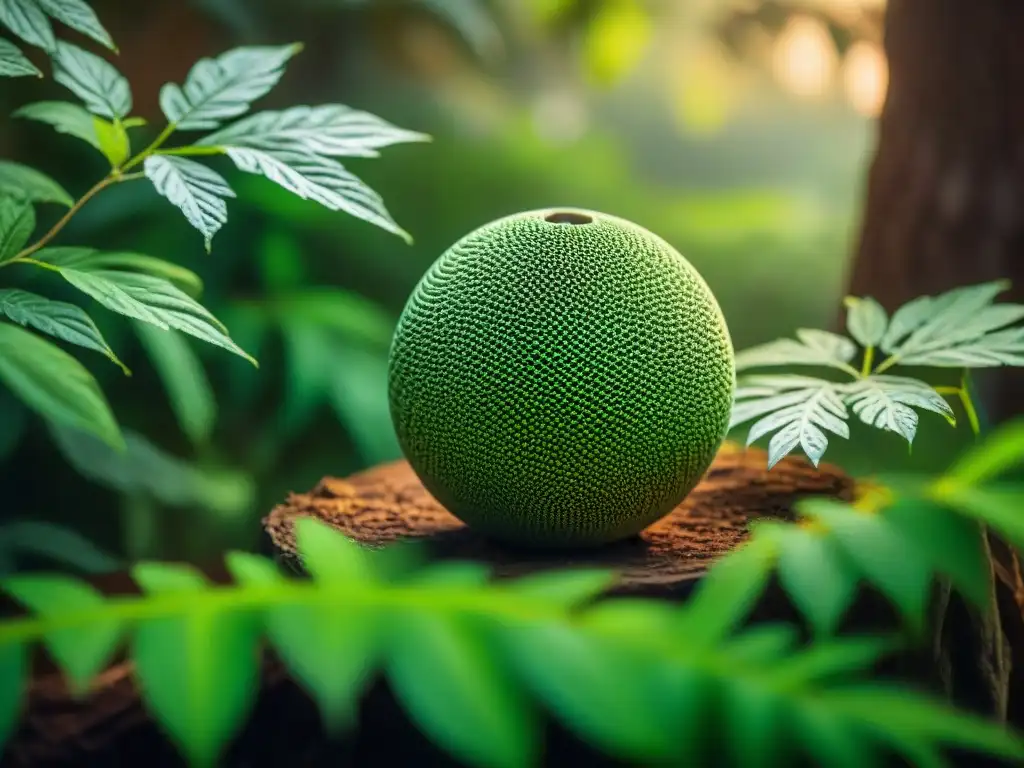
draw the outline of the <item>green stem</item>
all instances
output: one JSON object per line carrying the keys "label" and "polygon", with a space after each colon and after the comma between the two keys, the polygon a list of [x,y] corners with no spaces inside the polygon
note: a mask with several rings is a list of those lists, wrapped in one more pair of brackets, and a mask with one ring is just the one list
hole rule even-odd
{"label": "green stem", "polygon": [[896,355],[892,355],[886,359],[875,369],[874,373],[879,374],[899,363],[899,357]]}
{"label": "green stem", "polygon": [[162,155],[185,156],[215,155],[224,153],[224,148],[216,146],[188,146],[166,149],[155,150],[154,154]]}
{"label": "green stem", "polygon": [[861,372],[861,377],[867,377],[871,372],[874,355],[874,346],[869,346],[865,349]]}
{"label": "green stem", "polygon": [[176,124],[171,121],[148,146],[123,166],[123,170],[129,170],[142,162],[156,151],[172,134],[176,128]]}
{"label": "green stem", "polygon": [[977,413],[970,396],[968,384],[968,373],[965,369],[962,379],[962,384],[959,390],[959,395],[972,429],[976,437],[980,435],[980,423]]}
{"label": "green stem", "polygon": [[22,260],[46,246],[67,224],[76,213],[95,195],[107,187],[121,180],[121,175],[112,173],[99,181],[91,188],[55,223],[51,229],[32,245],[27,247],[15,255],[11,261]]}
{"label": "green stem", "polygon": [[932,388],[938,393],[945,395],[955,395],[959,396],[962,388],[955,386],[936,386]]}

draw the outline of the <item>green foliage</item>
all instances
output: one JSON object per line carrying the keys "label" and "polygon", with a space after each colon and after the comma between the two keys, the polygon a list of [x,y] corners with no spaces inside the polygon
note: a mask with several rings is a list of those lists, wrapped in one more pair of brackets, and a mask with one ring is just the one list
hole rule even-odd
{"label": "green foliage", "polygon": [[[256,365],[256,360],[232,339],[226,326],[197,301],[203,285],[192,271],[147,255],[127,252],[105,253],[89,248],[53,245],[67,224],[88,201],[108,187],[145,178],[202,234],[207,251],[228,217],[227,200],[236,196],[219,173],[189,156],[227,155],[240,169],[265,176],[291,192],[336,211],[344,211],[409,239],[388,213],[380,196],[333,159],[340,156],[377,157],[379,149],[396,143],[427,140],[424,135],[396,127],[372,115],[337,104],[254,114],[233,123],[282,79],[287,62],[302,49],[300,45],[241,47],[195,63],[182,85],[167,83],[160,92],[160,105],[169,123],[140,151],[134,151],[129,130],[145,126],[145,120],[131,116],[134,100],[128,80],[107,59],[57,38],[51,21],[59,22],[116,51],[113,42],[90,7],[81,0],[4,0],[0,5],[0,23],[25,42],[44,49],[52,59],[53,77],[81,102],[48,101],[25,105],[14,115],[48,125],[99,150],[110,163],[110,172],[75,201],[57,182],[31,167],[0,160],[0,267],[18,265],[58,273],[68,284],[109,310],[136,321],[142,343],[161,376],[182,429],[195,445],[204,444],[214,425],[214,403],[200,362],[177,333],[186,334],[231,352]],[[115,420],[92,375],[59,348],[15,326],[0,325],[0,344],[10,352],[0,366],[0,378],[15,395],[52,424],[84,430],[114,446],[125,447]],[[129,373],[84,307],[17,289],[0,291],[0,316],[66,343],[98,351]],[[0,76],[40,74],[12,43],[1,41]],[[36,203],[58,203],[71,209],[33,243]],[[166,146],[176,132],[219,130],[185,146]],[[88,457],[81,462],[92,466],[114,462]],[[114,471],[113,484],[126,484],[124,472]],[[143,451],[147,462],[160,452]],[[352,369],[358,373],[366,367],[357,362]]]}
{"label": "green foliage", "polygon": [[[921,296],[898,309],[890,319],[883,308],[871,298],[847,297],[847,329],[853,339],[821,330],[799,329],[796,339],[781,339],[742,351],[736,357],[737,369],[800,365],[836,369],[850,377],[845,383],[794,374],[741,376],[736,392],[731,428],[756,418],[748,433],[747,445],[773,432],[768,448],[769,468],[799,446],[816,466],[829,445],[826,431],[848,439],[849,411],[870,426],[901,435],[911,445],[917,432],[919,409],[939,414],[955,425],[955,413],[943,395],[957,396],[975,433],[979,428],[967,376],[968,369],[1006,365],[1024,366],[1024,326],[1013,325],[1024,318],[1024,305],[991,303],[1009,285],[1005,280],[954,289],[937,297]],[[960,386],[933,386],[920,380],[884,373],[897,365],[965,369]],[[853,367],[859,344],[864,349],[860,368]],[[875,364],[877,350],[887,355]]]}
{"label": "green foliage", "polygon": [[850,743],[864,756],[889,750],[939,761],[942,748],[954,746],[1018,759],[1024,756],[1020,740],[1004,730],[899,688],[864,681],[871,665],[894,646],[879,638],[823,638],[802,649],[790,628],[770,625],[740,630],[739,623],[767,582],[766,547],[753,542],[713,566],[708,584],[686,605],[622,598],[590,602],[609,582],[611,574],[572,570],[491,583],[481,565],[454,563],[430,564],[396,579],[389,577],[389,552],[366,551],[318,521],[298,520],[299,547],[312,580],[288,578],[270,560],[235,552],[226,559],[236,583],[217,587],[186,566],[151,563],[134,569],[144,596],[103,598],[74,578],[39,575],[10,577],[1,586],[31,612],[0,624],[0,734],[8,734],[16,719],[28,644],[44,642],[68,677],[81,687],[124,642],[129,645],[146,705],[193,765],[212,765],[248,713],[255,690],[258,638],[265,638],[312,695],[334,728],[350,725],[357,694],[378,671],[386,675],[415,723],[443,749],[474,766],[522,766],[535,764],[541,746],[535,700],[581,736],[627,762],[683,762],[720,744],[722,731],[744,733],[744,746],[729,748],[716,764],[781,766],[800,751],[829,764],[840,764]]}

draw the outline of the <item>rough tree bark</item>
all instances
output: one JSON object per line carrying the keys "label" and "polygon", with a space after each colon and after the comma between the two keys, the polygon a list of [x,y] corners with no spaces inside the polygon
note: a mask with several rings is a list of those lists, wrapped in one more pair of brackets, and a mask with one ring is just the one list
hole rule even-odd
{"label": "rough tree bark", "polygon": [[[885,48],[890,70],[889,90],[879,122],[876,154],[869,171],[862,229],[848,285],[849,294],[874,296],[890,311],[916,296],[941,292],[958,286],[1004,278],[1013,281],[1005,299],[1024,301],[1024,99],[1024,4],[1016,0],[888,0],[885,27]],[[1024,591],[1019,556],[997,541],[992,541],[1002,615],[985,618],[957,603],[947,621],[976,625],[973,642],[988,646],[987,658],[1000,658],[1005,676],[1011,661],[998,652],[1004,630],[1012,639],[1017,662],[1010,702],[975,692],[966,695],[966,704],[1002,714],[1009,707],[1011,721],[1024,722]],[[1024,369],[1002,369],[980,378],[980,388],[989,418],[995,423],[1024,413]]]}

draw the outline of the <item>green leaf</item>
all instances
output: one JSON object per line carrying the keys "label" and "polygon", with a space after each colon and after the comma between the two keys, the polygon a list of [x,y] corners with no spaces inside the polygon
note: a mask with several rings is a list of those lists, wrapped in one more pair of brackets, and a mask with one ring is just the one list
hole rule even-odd
{"label": "green leaf", "polygon": [[249,109],[251,103],[264,95],[275,86],[283,75],[285,63],[302,49],[300,44],[277,47],[242,47],[231,50],[214,59],[204,58],[197,62],[190,71],[183,86],[170,83],[164,85],[160,93],[160,105],[168,120],[182,130],[201,130],[217,128],[222,121],[242,115]]}
{"label": "green leaf", "polygon": [[61,41],[57,43],[54,57],[54,79],[69,89],[84,102],[86,108],[94,114],[111,119],[124,119],[132,109],[132,95],[128,81],[106,60],[75,46]]}
{"label": "green leaf", "polygon": [[980,488],[964,486],[955,486],[944,488],[939,496],[941,502],[989,526],[1019,548],[1024,549],[1024,516],[1020,513],[1024,505],[1024,487],[1018,486]]}
{"label": "green leaf", "polygon": [[492,574],[492,568],[486,564],[470,561],[448,560],[427,565],[408,576],[405,583],[421,586],[428,585],[432,587],[453,587],[458,588],[483,586],[487,584]]}
{"label": "green leaf", "polygon": [[492,650],[468,621],[418,610],[409,610],[393,616],[388,626],[387,674],[396,695],[415,724],[447,751],[470,764],[498,768],[514,768],[535,764],[538,751],[538,729],[526,697],[510,678]]}
{"label": "green leaf", "polygon": [[239,355],[256,365],[256,361],[233,342],[226,334],[223,325],[208,311],[166,280],[152,276],[112,270],[83,271],[69,268],[61,268],[60,272],[70,283],[111,310],[166,330],[172,328]]}
{"label": "green leaf", "polygon": [[42,48],[49,52],[54,50],[56,42],[51,24],[42,10],[35,0],[3,0],[0,4],[0,25],[7,27],[10,31],[29,44]]}
{"label": "green leaf", "polygon": [[928,560],[934,570],[947,576],[958,590],[976,605],[983,608],[989,603],[989,562],[982,545],[981,532],[976,522],[933,503],[921,500],[897,498],[896,502],[884,509],[883,517],[909,540],[913,541],[920,554]]}
{"label": "green leaf", "polygon": [[365,581],[373,578],[369,557],[359,545],[325,523],[311,518],[301,518],[295,521],[295,533],[297,545],[306,569],[317,579],[342,582],[349,581]]}
{"label": "green leaf", "polygon": [[184,337],[174,331],[160,329],[146,323],[134,322],[135,329],[162,381],[179,424],[183,431],[193,444],[202,445],[209,439],[216,417],[216,404],[211,386],[201,362]]}
{"label": "green leaf", "polygon": [[[274,605],[263,611],[270,641],[287,667],[318,704],[327,731],[335,735],[353,724],[359,697],[375,667],[379,636],[379,616],[366,605],[345,605],[330,604]],[[234,552],[226,556],[227,567],[239,583],[251,586],[270,586],[281,583],[284,578],[270,560],[246,553]]]}
{"label": "green leaf", "polygon": [[903,688],[896,689],[875,683],[844,687],[821,694],[822,703],[843,716],[855,718],[890,740],[905,734],[919,740],[935,741],[947,745],[1016,760],[1024,760],[1024,740],[1003,725],[986,721],[974,715],[955,710]]}
{"label": "green leaf", "polygon": [[765,589],[777,556],[776,544],[767,537],[754,537],[715,563],[701,580],[682,617],[683,633],[689,643],[708,645],[721,640],[732,631],[746,618]]}
{"label": "green leaf", "polygon": [[30,408],[48,420],[87,431],[117,449],[123,448],[124,443],[119,428],[95,379],[78,361],[54,345],[15,325],[0,323],[0,380],[7,386]]}
{"label": "green leaf", "polygon": [[835,384],[822,380],[815,380],[811,386],[803,385],[803,377],[797,377],[799,389],[784,391],[789,388],[784,384],[776,389],[776,394],[760,396],[764,389],[755,385],[750,389],[740,385],[735,394],[736,401],[731,418],[731,427],[758,416],[763,416],[751,426],[747,439],[747,445],[774,431],[769,447],[768,468],[772,467],[799,445],[816,467],[829,444],[824,428],[844,438],[849,438],[849,430],[845,420],[848,414]]}
{"label": "green leaf", "polygon": [[860,344],[865,347],[876,347],[881,341],[886,332],[888,325],[888,318],[887,314],[880,304],[872,298],[859,298],[850,296],[846,298],[844,302],[848,310],[846,326],[851,336]]}
{"label": "green leaf", "polygon": [[54,202],[70,207],[74,204],[74,200],[57,182],[35,169],[15,162],[0,160],[0,194],[34,202]]}
{"label": "green leaf", "polygon": [[0,745],[5,744],[17,726],[21,715],[23,697],[29,677],[30,669],[28,647],[18,642],[7,641],[0,643]]}
{"label": "green leaf", "polygon": [[819,686],[837,679],[848,679],[857,674],[862,674],[887,654],[893,651],[895,645],[891,638],[864,636],[842,638],[831,640],[820,640],[810,645],[807,649],[783,659],[775,659],[770,670],[766,670],[768,683],[793,691],[815,685]]}
{"label": "green leaf", "polygon": [[30,202],[10,197],[0,197],[0,263],[15,257],[26,244],[35,228],[36,221],[34,209]]}
{"label": "green leaf", "polygon": [[0,39],[0,77],[43,76],[41,71],[23,54],[19,48],[12,43],[4,39]]}
{"label": "green leaf", "polygon": [[15,520],[0,525],[0,552],[10,553],[29,552],[46,557],[60,564],[90,574],[113,572],[121,567],[120,561],[98,547],[86,538],[70,528],[42,521],[30,520]]}
{"label": "green leaf", "polygon": [[210,251],[212,238],[227,220],[227,207],[225,198],[232,198],[236,195],[220,175],[205,166],[186,158],[173,156],[149,156],[144,162],[145,173],[159,193],[180,209],[188,221],[203,235],[206,251]]}
{"label": "green leaf", "polygon": [[825,331],[810,329],[798,329],[797,334],[798,340],[780,339],[739,352],[736,356],[736,370],[754,367],[802,365],[813,365],[834,367],[849,371],[849,363],[857,352],[857,347],[850,339]]}
{"label": "green leaf", "polygon": [[126,375],[130,375],[128,368],[119,360],[89,316],[78,306],[65,302],[51,300],[39,295],[18,289],[0,290],[0,315],[6,315],[10,320],[79,346],[98,351],[120,367]]}
{"label": "green leaf", "polygon": [[68,267],[83,271],[91,271],[109,269],[121,269],[132,272],[139,272],[167,280],[193,298],[197,298],[202,293],[203,285],[199,276],[190,270],[168,261],[145,255],[129,252],[102,252],[91,248],[73,247],[49,247],[36,252],[35,258],[60,267]]}
{"label": "green leaf", "polygon": [[825,533],[788,524],[773,526],[779,552],[778,572],[781,585],[796,606],[809,621],[817,635],[829,635],[834,633],[842,617],[854,599],[859,581],[859,573]]}
{"label": "green leaf", "polygon": [[813,760],[812,765],[827,766],[831,768],[863,768],[880,765],[876,750],[861,730],[841,719],[834,717],[833,712],[821,710],[814,701],[791,709],[794,719],[792,731],[803,745],[805,751]]}
{"label": "green leaf", "polygon": [[424,134],[399,128],[372,114],[340,105],[323,105],[314,107],[300,106],[282,111],[264,111],[242,119],[197,141],[195,145],[212,147],[227,146],[272,150],[286,150],[330,157],[377,157],[381,148],[400,143],[429,141],[430,137]]}
{"label": "green leaf", "polygon": [[370,465],[401,457],[401,451],[393,430],[388,428],[391,420],[387,396],[388,364],[386,353],[369,351],[352,346],[338,345],[333,349],[329,346],[320,353],[335,354],[335,364],[330,367],[329,400],[335,412],[345,425],[364,460]]}
{"label": "green leaf", "polygon": [[196,595],[188,610],[171,618],[142,620],[137,628],[133,652],[136,675],[146,705],[191,763],[200,766],[214,766],[226,743],[243,723],[254,701],[258,682],[258,621],[250,613],[238,611],[220,613],[201,598],[207,584],[199,574],[185,567],[152,563],[139,565],[132,571],[136,580],[147,594],[191,593]]}
{"label": "green leaf", "polygon": [[273,299],[270,305],[271,312],[281,322],[300,323],[317,327],[336,335],[340,340],[362,344],[380,349],[387,349],[390,345],[396,322],[390,315],[374,302],[356,293],[342,289],[324,286],[303,288]]}
{"label": "green leaf", "polygon": [[112,50],[117,50],[109,34],[99,21],[94,11],[82,0],[34,0],[49,16],[82,33]]}
{"label": "green leaf", "polygon": [[779,697],[762,686],[737,679],[728,681],[723,686],[720,693],[726,729],[725,750],[732,758],[731,764],[745,768],[766,768],[788,764],[783,760],[789,743],[786,737],[786,712],[780,705]]}
{"label": "green leaf", "polygon": [[919,630],[923,627],[932,574],[927,562],[916,547],[896,527],[892,526],[880,515],[861,512],[843,503],[823,498],[808,498],[798,502],[798,510],[829,528],[835,541],[856,567],[896,605],[914,630]]}
{"label": "green leaf", "polygon": [[94,130],[97,137],[100,149],[107,158],[113,168],[118,168],[129,158],[131,151],[129,138],[123,125],[120,121],[110,122],[98,117],[94,117]]}
{"label": "green leaf", "polygon": [[265,177],[301,198],[314,201],[333,211],[342,211],[396,234],[411,244],[411,237],[392,218],[379,195],[335,160],[310,153],[284,149],[269,150],[227,146],[225,152],[240,170]]}
{"label": "green leaf", "polygon": [[501,625],[498,637],[512,666],[535,694],[545,702],[552,713],[587,741],[619,756],[628,756],[645,764],[653,759],[670,754],[679,747],[672,731],[664,728],[657,718],[650,717],[648,705],[658,676],[650,674],[650,658],[621,648],[602,638],[580,632],[565,624],[548,623],[532,624],[527,626]]}
{"label": "green leaf", "polygon": [[571,569],[541,572],[518,578],[506,585],[510,592],[566,608],[575,607],[596,598],[613,585],[616,576],[610,570],[586,569]]}
{"label": "green leaf", "polygon": [[147,496],[173,508],[195,507],[226,517],[235,517],[251,509],[255,491],[253,478],[246,473],[226,468],[197,466],[165,452],[141,436],[131,432],[125,434],[126,449],[117,453],[88,435],[74,430],[51,429],[52,436],[61,452],[72,466],[85,477],[126,496]]}
{"label": "green leaf", "polygon": [[56,101],[43,101],[26,105],[14,112],[12,116],[43,122],[51,125],[57,132],[73,136],[86,142],[99,150],[100,146],[94,123],[95,117],[81,106],[70,102]]}
{"label": "green leaf", "polygon": [[1016,419],[998,427],[979,444],[966,451],[943,475],[943,481],[959,485],[977,485],[989,481],[1011,469],[1017,468],[1024,464],[1024,419]]}
{"label": "green leaf", "polygon": [[941,414],[951,423],[956,424],[952,409],[942,396],[931,387],[923,382],[910,378],[882,375],[874,375],[850,384],[845,388],[847,404],[862,421],[872,426],[899,434],[911,444],[916,433],[918,416],[911,406]]}
{"label": "green leaf", "polygon": [[[92,680],[109,662],[123,634],[124,626],[119,620],[108,614],[70,628],[54,629],[44,635],[45,645],[69,680],[73,691],[80,695],[87,691]],[[104,604],[103,596],[88,584],[65,576],[44,574],[24,574],[5,579],[2,587],[19,602],[36,614],[43,616],[58,616],[70,613],[94,611]]]}

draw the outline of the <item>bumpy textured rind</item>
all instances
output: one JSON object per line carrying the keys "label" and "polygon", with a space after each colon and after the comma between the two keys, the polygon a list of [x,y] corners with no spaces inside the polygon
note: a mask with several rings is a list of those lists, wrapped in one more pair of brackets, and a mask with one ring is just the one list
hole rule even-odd
{"label": "bumpy textured rind", "polygon": [[727,431],[735,383],[733,351],[726,323],[710,289],[692,266],[665,241],[635,224],[593,211],[549,209],[509,216],[484,226],[458,241],[432,265],[410,297],[396,329],[390,353],[389,392],[392,419],[403,453],[427,490],[462,521],[497,539],[532,546],[592,546],[633,535],[669,512],[692,490],[710,464]]}

